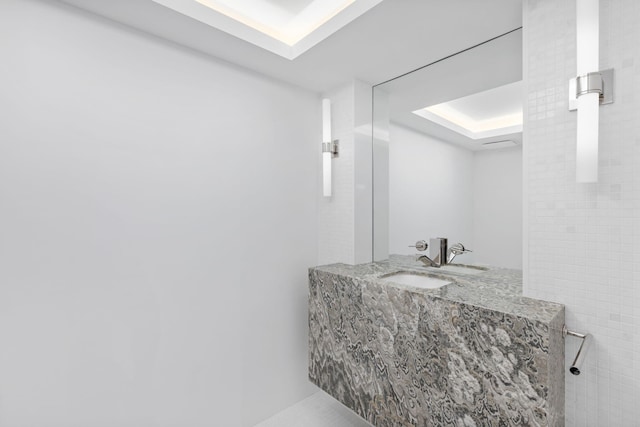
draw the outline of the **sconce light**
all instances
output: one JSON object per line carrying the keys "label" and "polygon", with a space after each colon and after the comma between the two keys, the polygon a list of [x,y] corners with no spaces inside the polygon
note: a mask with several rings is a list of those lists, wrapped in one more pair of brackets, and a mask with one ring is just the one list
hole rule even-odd
{"label": "sconce light", "polygon": [[338,148],[339,140],[331,140],[331,104],[330,99],[323,99],[322,103],[323,123],[323,137],[322,141],[323,167],[323,196],[327,197],[331,197],[332,193],[332,166],[331,162],[333,157],[338,157]]}
{"label": "sconce light", "polygon": [[577,77],[571,80],[569,86],[569,110],[577,110],[576,178],[577,183],[593,183],[598,181],[598,144],[599,122],[599,105],[613,103],[613,69],[598,71],[599,65],[599,0],[576,0],[577,44]]}

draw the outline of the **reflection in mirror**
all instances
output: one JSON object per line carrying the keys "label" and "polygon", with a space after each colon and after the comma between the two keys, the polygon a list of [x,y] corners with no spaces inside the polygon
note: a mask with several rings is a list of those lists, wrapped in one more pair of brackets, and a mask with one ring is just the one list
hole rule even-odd
{"label": "reflection in mirror", "polygon": [[388,259],[389,254],[418,254],[417,250],[411,247],[416,241],[445,236],[451,246],[459,241],[474,252],[461,254],[453,262],[464,264],[481,264],[522,269],[522,30],[518,29],[374,87],[373,103],[374,237],[374,260]]}

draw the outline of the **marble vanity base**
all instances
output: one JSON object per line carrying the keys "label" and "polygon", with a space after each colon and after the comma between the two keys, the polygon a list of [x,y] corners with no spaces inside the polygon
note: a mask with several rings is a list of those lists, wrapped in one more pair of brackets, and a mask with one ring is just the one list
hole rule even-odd
{"label": "marble vanity base", "polygon": [[[561,332],[565,311],[562,305],[540,302],[543,315],[528,316],[526,306],[530,302],[520,296],[495,295],[505,299],[505,310],[498,310],[475,303],[463,302],[459,296],[448,297],[446,293],[415,290],[392,286],[376,279],[390,270],[389,266],[380,266],[375,263],[365,267],[336,265],[310,269],[309,319],[310,333],[309,379],[315,384],[377,427],[428,426],[564,426],[564,344]],[[491,283],[498,286],[497,275],[488,274],[484,282],[479,278],[484,293],[491,292]],[[461,296],[466,282],[463,278],[456,285]]]}

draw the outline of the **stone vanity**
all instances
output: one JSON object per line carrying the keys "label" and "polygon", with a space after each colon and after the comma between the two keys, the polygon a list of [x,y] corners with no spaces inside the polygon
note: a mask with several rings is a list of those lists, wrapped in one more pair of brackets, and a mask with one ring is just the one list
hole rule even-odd
{"label": "stone vanity", "polygon": [[[338,264],[311,268],[309,272],[309,377],[312,382],[377,427],[426,426],[562,426],[564,422],[564,340],[562,335],[564,305],[523,297],[521,271],[489,267],[484,271],[454,272],[422,267],[410,256],[393,256],[387,261],[353,266]],[[438,289],[424,289],[385,280],[390,274],[401,271],[428,275],[452,282]]]}

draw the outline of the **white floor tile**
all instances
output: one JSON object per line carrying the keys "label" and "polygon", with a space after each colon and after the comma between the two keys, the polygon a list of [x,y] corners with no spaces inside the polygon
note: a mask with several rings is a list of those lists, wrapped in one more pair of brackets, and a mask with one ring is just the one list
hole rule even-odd
{"label": "white floor tile", "polygon": [[255,427],[371,427],[371,424],[365,421],[324,392],[319,392],[297,403],[268,419],[256,425]]}

